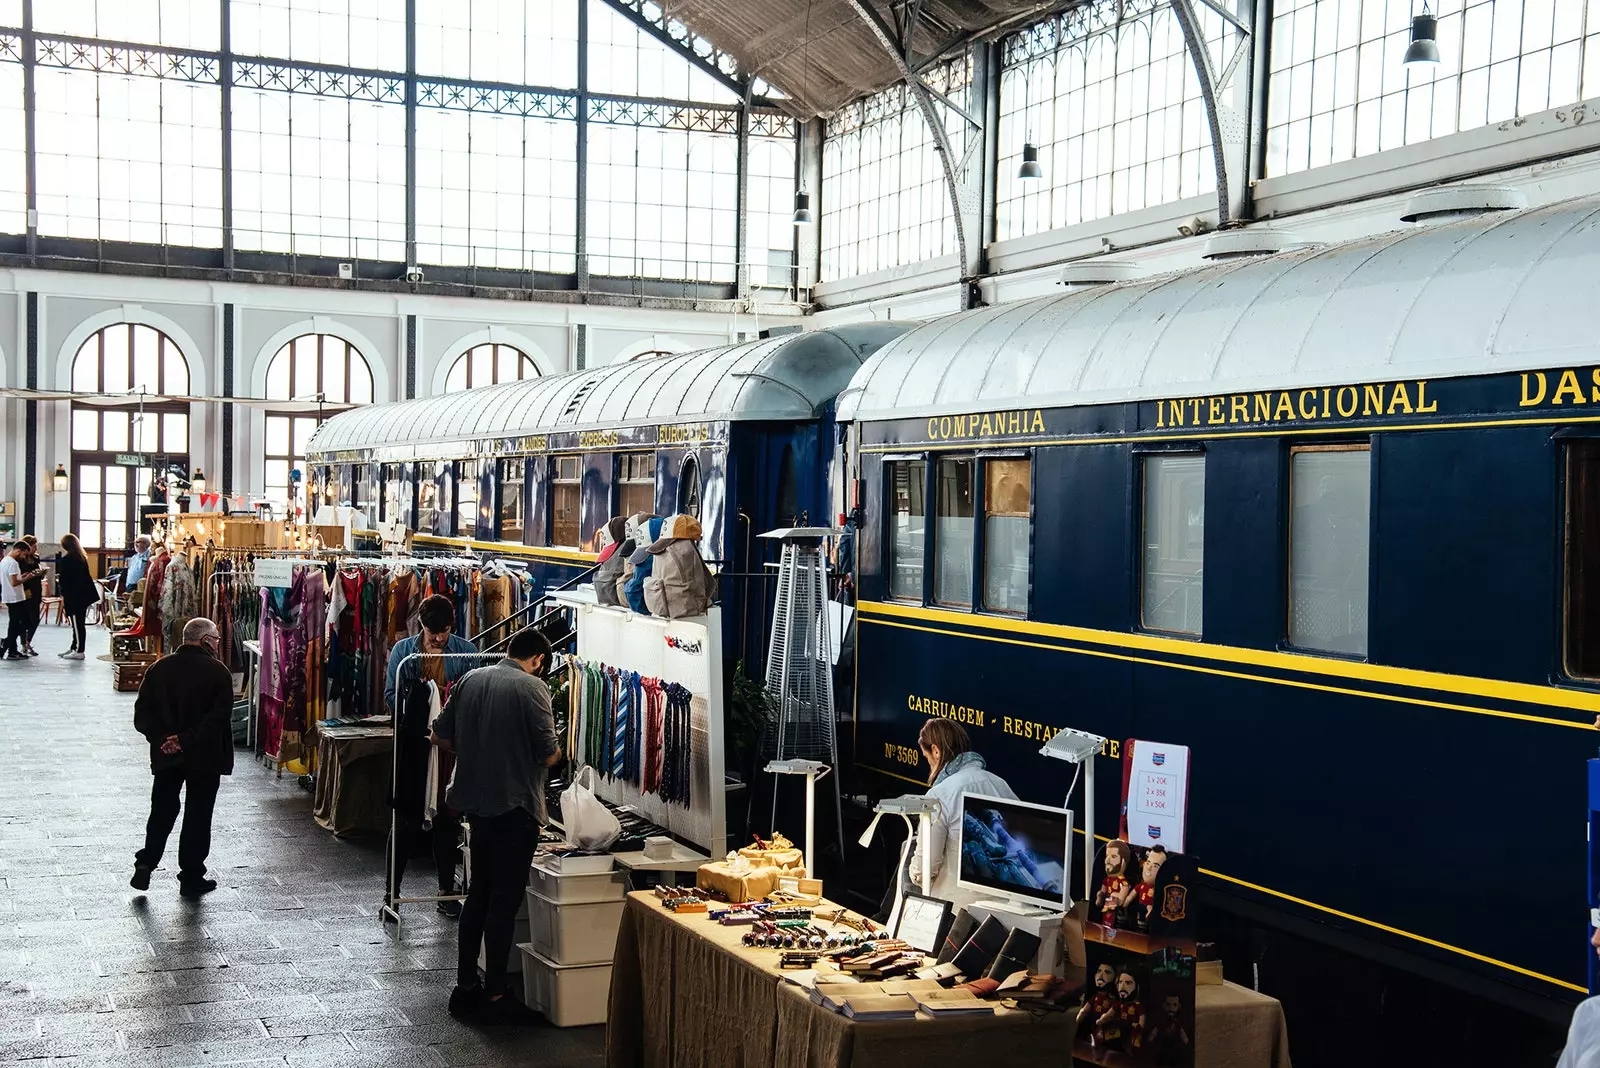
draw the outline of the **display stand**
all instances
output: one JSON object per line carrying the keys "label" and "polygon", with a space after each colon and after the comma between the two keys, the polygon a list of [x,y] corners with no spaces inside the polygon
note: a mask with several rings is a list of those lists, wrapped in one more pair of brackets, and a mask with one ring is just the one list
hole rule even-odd
{"label": "display stand", "polygon": [[[445,901],[465,901],[466,894],[446,894],[403,896],[398,895],[400,852],[398,809],[391,803],[389,825],[389,843],[384,900],[380,910],[380,918],[393,920],[398,938],[401,933],[401,906],[409,904],[434,903]],[[419,660],[432,659],[444,661],[455,660],[474,660],[481,664],[504,659],[504,653],[414,653],[402,658],[396,670],[396,679],[403,677],[407,665]],[[392,716],[394,734],[391,746],[391,795],[398,790],[400,771],[401,712],[394,709]],[[406,696],[396,691],[396,702],[403,702]]]}
{"label": "display stand", "polygon": [[1066,761],[1079,766],[1067,791],[1063,807],[1070,812],[1079,772],[1085,772],[1084,833],[1085,837],[1084,900],[1093,902],[1095,881],[1094,860],[1096,853],[1094,824],[1095,808],[1095,784],[1093,758],[1101,752],[1105,738],[1066,727],[1057,733],[1040,751],[1041,755]]}
{"label": "display stand", "polygon": [[[913,840],[930,843],[933,818],[941,808],[938,798],[928,795],[903,795],[899,797],[882,799],[876,804],[874,818],[858,841],[863,848],[869,845],[883,814],[899,815],[906,823],[907,833],[896,868],[894,901],[887,925],[892,930],[897,927],[904,902],[903,875]],[[932,846],[922,850],[922,878],[919,885],[926,891],[932,880],[931,862]]]}
{"label": "display stand", "polygon": [[[832,770],[829,766],[816,761],[800,759],[770,761],[765,768],[766,773],[780,775],[800,775],[805,777],[804,855],[807,877],[815,877],[817,869],[814,850],[815,814],[815,784]],[[776,827],[772,827],[772,833],[776,835]]]}
{"label": "display stand", "polygon": [[[573,610],[577,639],[577,657],[581,662],[602,664],[684,687],[692,694],[690,733],[690,805],[669,802],[618,776],[596,775],[594,790],[597,797],[619,808],[625,807],[666,830],[672,837],[701,849],[709,858],[720,858],[727,852],[724,729],[726,717],[722,672],[721,608],[713,605],[706,616],[670,620],[586,602],[582,597],[553,594],[551,600],[568,605]],[[576,753],[582,762],[597,766],[599,754]]]}

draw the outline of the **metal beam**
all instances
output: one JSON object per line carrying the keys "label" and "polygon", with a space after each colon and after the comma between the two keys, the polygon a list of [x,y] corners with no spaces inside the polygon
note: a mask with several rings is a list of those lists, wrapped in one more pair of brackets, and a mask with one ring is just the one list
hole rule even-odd
{"label": "metal beam", "polygon": [[[220,84],[219,98],[221,139],[220,150],[221,175],[220,184],[222,257],[224,269],[233,270],[235,254],[233,199],[233,147],[232,96],[233,80],[231,30],[231,0],[218,0],[220,7],[220,41],[221,51],[219,68]],[[225,434],[231,436],[232,422],[232,405],[223,405]],[[229,474],[224,473],[224,487],[230,486]],[[231,441],[224,446],[231,454]]]}
{"label": "metal beam", "polygon": [[[716,80],[741,98],[747,97],[747,78],[728,74],[711,58],[702,55],[687,42],[676,39],[666,26],[669,16],[663,4],[657,8],[662,12],[659,20],[651,20],[642,11],[644,0],[601,0],[604,4]],[[777,106],[765,96],[752,96],[749,101],[756,106],[771,107]],[[714,56],[731,54],[711,44]],[[709,43],[709,38],[694,34]]]}
{"label": "metal beam", "polygon": [[1197,76],[1205,108],[1211,141],[1216,184],[1219,228],[1230,225],[1234,215],[1228,164],[1228,153],[1223,134],[1223,118],[1219,110],[1218,95],[1227,85],[1250,43],[1251,30],[1236,18],[1221,11],[1213,0],[1199,0],[1238,29],[1240,40],[1221,77],[1216,74],[1208,46],[1204,38],[1194,0],[1171,0],[1171,6],[1183,32],[1187,49]]}
{"label": "metal beam", "polygon": [[[942,117],[935,105],[936,96],[901,52],[894,32],[866,0],[847,0],[850,5],[870,28],[884,50],[892,59],[915,99],[932,136],[940,159],[952,205],[962,283],[960,301],[963,309],[974,306],[976,280],[981,273],[983,251],[979,205],[981,191],[963,174],[970,171],[970,163],[983,138],[968,136],[969,148],[958,163]],[[961,113],[968,122],[975,121],[961,109]]]}

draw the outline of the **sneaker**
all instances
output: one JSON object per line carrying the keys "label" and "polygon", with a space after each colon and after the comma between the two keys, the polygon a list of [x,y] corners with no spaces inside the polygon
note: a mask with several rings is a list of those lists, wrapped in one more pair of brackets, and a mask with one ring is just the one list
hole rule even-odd
{"label": "sneaker", "polygon": [[443,901],[439,901],[436,906],[436,911],[450,919],[455,920],[460,918],[462,911],[462,902],[453,900],[447,900]]}
{"label": "sneaker", "polygon": [[214,879],[203,879],[182,881],[180,889],[180,896],[190,900],[194,900],[217,889],[218,884]]}
{"label": "sneaker", "polygon": [[452,991],[449,999],[448,1010],[451,1016],[461,1020],[474,1019],[480,1014],[486,1002],[486,993],[481,983],[468,987],[456,986]]}
{"label": "sneaker", "polygon": [[75,661],[82,661],[86,659],[85,654],[80,651],[73,651],[63,655],[63,659]]}
{"label": "sneaker", "polygon": [[5,654],[2,659],[9,661],[25,661],[29,659],[25,654],[13,651]]}
{"label": "sneaker", "polygon": [[25,654],[30,657],[35,657],[40,654],[30,645],[26,645],[24,649]]}
{"label": "sneaker", "polygon": [[68,656],[72,652],[77,651],[69,649],[69,650],[58,653],[58,658],[64,658]]}
{"label": "sneaker", "polygon": [[131,887],[142,892],[148,890],[152,872],[151,868],[141,864],[136,864],[135,870],[130,880]]}

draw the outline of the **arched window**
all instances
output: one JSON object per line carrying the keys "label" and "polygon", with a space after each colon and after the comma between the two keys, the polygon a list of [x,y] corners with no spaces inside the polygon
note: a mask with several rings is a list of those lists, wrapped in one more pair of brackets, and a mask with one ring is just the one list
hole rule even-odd
{"label": "arched window", "polygon": [[629,357],[629,362],[657,358],[657,357],[673,355],[673,351],[662,349],[653,349],[644,351]]}
{"label": "arched window", "polygon": [[678,512],[699,518],[701,489],[699,465],[695,457],[691,455],[685,458],[681,470],[678,492]]}
{"label": "arched window", "polygon": [[496,343],[485,343],[470,348],[456,359],[446,377],[445,392],[453,392],[474,387],[539,377],[538,368],[530,356],[511,345]]}
{"label": "arched window", "polygon": [[75,393],[115,397],[142,392],[148,397],[142,404],[124,399],[108,405],[76,400],[71,405],[71,443],[74,474],[71,513],[72,527],[86,548],[119,550],[127,547],[138,532],[138,506],[148,500],[155,473],[177,467],[181,473],[190,474],[189,403],[164,399],[189,395],[190,379],[186,358],[174,342],[155,327],[121,322],[98,330],[81,345],[72,362],[72,388]]}
{"label": "arched window", "polygon": [[[273,356],[267,371],[266,400],[297,401],[297,408],[265,413],[264,483],[266,496],[275,503],[286,503],[291,516],[306,505],[307,471],[305,460],[307,445],[318,424],[344,406],[373,402],[373,379],[368,363],[352,343],[331,334],[304,334],[289,341]],[[289,476],[291,471],[300,470],[303,479],[295,485]],[[318,405],[333,406],[333,411],[320,410]]]}

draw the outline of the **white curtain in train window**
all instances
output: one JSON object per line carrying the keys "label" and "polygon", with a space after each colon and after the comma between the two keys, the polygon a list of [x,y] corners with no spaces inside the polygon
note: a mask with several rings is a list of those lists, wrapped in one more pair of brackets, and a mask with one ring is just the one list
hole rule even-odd
{"label": "white curtain in train window", "polygon": [[1600,94],[1600,5],[1582,0],[1446,0],[1430,5],[1438,20],[1437,42],[1442,62],[1435,67],[1407,68],[1403,63],[1414,6],[1401,0],[1287,0],[1274,6],[1267,118],[1267,176],[1292,173],[1564,106]]}
{"label": "white curtain in train window", "polygon": [[1368,618],[1370,483],[1370,451],[1364,447],[1315,447],[1295,450],[1291,457],[1290,582],[1289,642],[1299,648],[1358,656],[1367,652]]}
{"label": "white curtain in train window", "polygon": [[984,607],[991,611],[1026,615],[1029,602],[1029,558],[1031,515],[1031,464],[1027,458],[985,459],[983,466],[984,490],[984,526],[983,547]]}
{"label": "white curtain in train window", "polygon": [[1202,632],[1205,509],[1205,458],[1203,454],[1147,455],[1143,461],[1143,483],[1141,587],[1141,623],[1147,629],[1198,635]]}
{"label": "white curtain in train window", "polygon": [[934,533],[934,546],[936,565],[934,577],[934,600],[940,604],[956,606],[970,606],[972,595],[974,535],[974,461],[970,458],[945,458],[938,461],[936,472],[937,517]]}
{"label": "white curtain in train window", "polygon": [[891,525],[890,535],[889,588],[891,599],[921,602],[923,598],[926,511],[925,504],[926,462],[921,460],[890,461],[885,464],[885,497]]}
{"label": "white curtain in train window", "polygon": [[[1214,192],[1215,178],[1209,130],[1201,90],[1177,20],[1169,6],[1126,16],[1120,24],[1103,25],[1105,3],[1087,5],[1007,41],[1001,84],[1000,155],[997,198],[998,233],[1002,239],[1024,236]],[[1198,6],[1202,32],[1216,61],[1232,52],[1238,35],[1219,15]],[[1024,143],[1037,145],[1044,178],[1025,181],[1018,177]],[[1236,87],[1223,93],[1225,105],[1237,92]]]}

